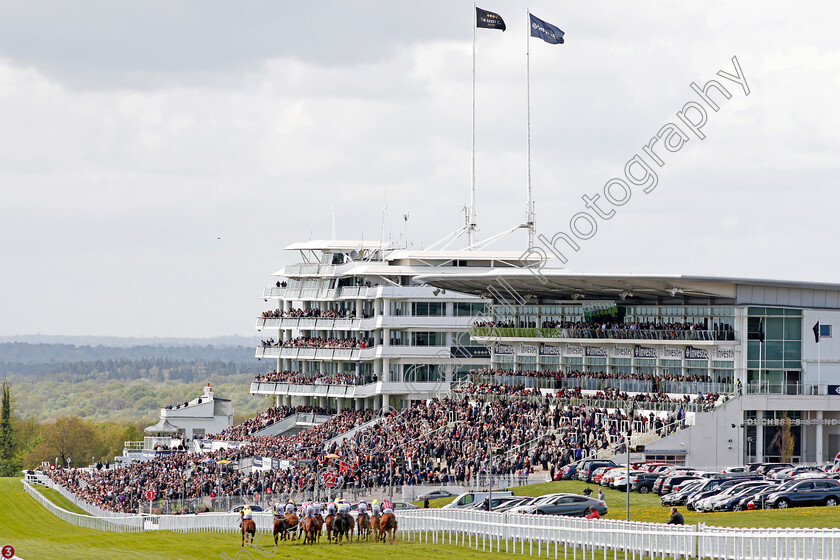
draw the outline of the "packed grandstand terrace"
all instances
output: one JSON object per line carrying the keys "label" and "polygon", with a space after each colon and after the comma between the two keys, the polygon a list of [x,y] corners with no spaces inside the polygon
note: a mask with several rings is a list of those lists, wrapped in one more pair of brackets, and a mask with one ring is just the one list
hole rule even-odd
{"label": "packed grandstand terrace", "polygon": [[[662,436],[681,427],[689,406],[711,406],[725,400],[727,395],[711,394],[678,395],[659,392],[630,394],[611,387],[621,377],[602,374],[530,372],[563,380],[595,379],[602,383],[596,392],[569,386],[547,392],[520,384],[466,382],[455,384],[450,398],[414,402],[409,408],[398,410],[331,410],[302,406],[277,406],[209,438],[226,447],[210,451],[184,450],[184,446],[163,450],[151,461],[103,469],[48,470],[47,475],[76,494],[103,509],[119,512],[139,512],[147,490],[155,490],[160,498],[178,500],[255,494],[280,498],[314,492],[318,468],[328,462],[338,467],[343,488],[367,489],[428,483],[465,482],[488,475],[525,478],[536,469],[552,474],[572,462],[604,452],[626,452],[625,433],[630,422],[635,433],[652,431]],[[263,436],[257,432],[295,413],[312,413],[332,416],[328,421],[293,435]],[[244,460],[256,457],[284,460],[282,468],[245,474],[237,468]],[[298,372],[269,373],[256,379],[275,378],[290,382],[306,382]],[[504,379],[513,372],[482,370],[473,374]],[[628,421],[624,406],[631,401],[636,402],[632,422]],[[334,439],[360,426],[350,438]],[[650,403],[661,403],[654,412]]]}

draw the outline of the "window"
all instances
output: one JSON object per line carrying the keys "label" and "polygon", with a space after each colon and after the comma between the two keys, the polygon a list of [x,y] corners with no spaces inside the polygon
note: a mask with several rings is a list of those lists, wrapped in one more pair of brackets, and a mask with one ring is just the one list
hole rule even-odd
{"label": "window", "polygon": [[445,303],[441,302],[412,302],[412,316],[445,316]]}
{"label": "window", "polygon": [[481,302],[456,302],[454,305],[454,316],[466,316],[470,317],[479,315],[485,313],[485,305]]}
{"label": "window", "polygon": [[446,343],[446,337],[444,332],[435,332],[420,331],[411,333],[412,346],[444,346]]}
{"label": "window", "polygon": [[820,324],[820,337],[823,338],[831,338],[832,334],[832,325],[826,325]]}

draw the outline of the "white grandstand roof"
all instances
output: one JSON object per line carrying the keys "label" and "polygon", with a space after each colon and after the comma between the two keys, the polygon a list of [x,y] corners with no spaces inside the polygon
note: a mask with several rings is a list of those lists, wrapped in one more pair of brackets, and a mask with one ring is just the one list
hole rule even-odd
{"label": "white grandstand roof", "polygon": [[294,243],[284,248],[284,250],[304,250],[321,251],[362,250],[360,249],[375,250],[383,246],[380,241],[341,240],[311,240],[306,242]]}
{"label": "white grandstand roof", "polygon": [[660,274],[577,273],[559,269],[543,269],[539,271],[500,268],[487,271],[463,272],[440,274],[424,274],[417,277],[416,281],[451,290],[486,296],[494,292],[506,294],[505,283],[519,296],[533,295],[538,298],[555,300],[622,299],[641,301],[693,299],[713,299],[744,303],[812,306],[817,307],[837,307],[840,303],[840,284],[780,280]]}

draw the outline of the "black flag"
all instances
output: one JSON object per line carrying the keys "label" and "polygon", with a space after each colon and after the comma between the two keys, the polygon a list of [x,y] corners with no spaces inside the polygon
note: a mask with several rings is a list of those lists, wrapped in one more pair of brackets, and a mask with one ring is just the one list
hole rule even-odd
{"label": "black flag", "polygon": [[478,8],[476,8],[476,24],[478,28],[499,29],[503,31],[506,31],[506,26],[501,16],[495,13]]}
{"label": "black flag", "polygon": [[760,319],[759,324],[759,328],[758,337],[760,342],[762,343],[765,341],[764,324],[764,319]]}
{"label": "black flag", "polygon": [[815,338],[815,343],[819,343],[820,341],[820,323],[818,320],[813,327],[813,330]]}

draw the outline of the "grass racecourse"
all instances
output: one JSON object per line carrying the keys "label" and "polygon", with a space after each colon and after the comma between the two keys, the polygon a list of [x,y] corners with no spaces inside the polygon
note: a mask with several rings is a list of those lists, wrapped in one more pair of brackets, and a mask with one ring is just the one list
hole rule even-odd
{"label": "grass racecourse", "polygon": [[[413,543],[398,540],[394,545],[378,543],[355,543],[339,546],[328,544],[323,539],[319,545],[305,547],[298,542],[279,545],[275,550],[271,534],[260,534],[257,540],[263,551],[249,548],[249,553],[237,555],[240,550],[238,533],[197,533],[185,534],[162,531],[139,533],[112,533],[80,528],[58,520],[24,492],[18,478],[0,478],[0,546],[13,545],[18,556],[26,560],[41,559],[59,560],[66,559],[145,559],[162,558],[185,559],[260,559],[311,558],[317,560],[361,558],[424,560],[445,557],[450,560],[509,558],[510,554],[481,551],[454,545]],[[783,510],[752,511],[733,513],[699,514],[681,509],[688,525],[703,521],[708,525],[743,527],[838,527],[838,508],[821,507]],[[631,494],[631,520],[663,522],[668,519],[668,509],[659,506],[659,496]],[[516,494],[531,495],[565,491],[581,493],[587,485],[579,482],[556,482],[518,488]],[[605,490],[609,510],[608,519],[624,519],[626,495],[620,491]],[[56,499],[57,493],[44,491],[45,495],[63,507],[73,504]],[[431,505],[439,507],[448,500],[437,500]]]}

